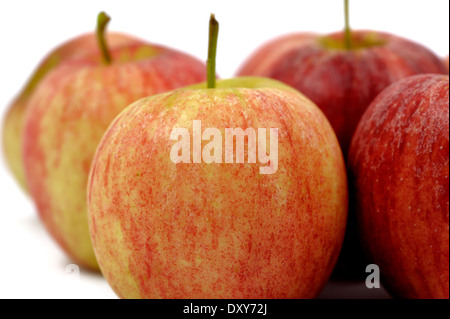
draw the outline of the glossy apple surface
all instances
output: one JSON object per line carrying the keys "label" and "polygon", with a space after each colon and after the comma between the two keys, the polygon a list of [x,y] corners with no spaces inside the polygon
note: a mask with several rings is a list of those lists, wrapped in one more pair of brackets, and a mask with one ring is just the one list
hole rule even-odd
{"label": "glossy apple surface", "polygon": [[355,134],[349,155],[349,161],[351,180],[356,192],[360,233],[371,261],[379,265],[383,283],[393,296],[405,298],[449,298],[449,80],[447,76],[430,75],[412,77],[394,84],[380,94],[364,115]]}
{"label": "glossy apple surface", "polygon": [[111,50],[112,64],[104,64],[99,53],[94,53],[81,59],[72,60],[61,65],[45,78],[36,90],[28,104],[25,120],[23,148],[25,170],[30,192],[47,229],[74,261],[81,265],[94,269],[98,268],[90,240],[87,221],[86,198],[87,180],[91,162],[99,142],[113,119],[129,104],[143,97],[203,81],[206,76],[204,63],[186,54],[160,46],[144,44],[135,44]]}
{"label": "glossy apple surface", "polygon": [[[309,100],[295,90],[277,81],[255,78],[218,81],[216,88],[206,89],[204,84],[155,96],[136,102],[118,117],[103,138],[93,162],[88,191],[89,221],[93,245],[103,274],[117,294],[123,298],[312,298],[318,295],[327,281],[338,257],[344,235],[347,215],[347,183],[344,161],[336,136],[322,112]],[[174,142],[170,138],[173,128],[186,128],[193,137],[193,123],[200,119],[203,130],[216,127],[224,136],[227,128],[255,129],[262,128],[278,128],[278,168],[274,174],[260,174],[260,162],[249,163],[247,148],[244,163],[173,163],[170,156]],[[208,143],[204,139],[201,145],[203,150]]]}

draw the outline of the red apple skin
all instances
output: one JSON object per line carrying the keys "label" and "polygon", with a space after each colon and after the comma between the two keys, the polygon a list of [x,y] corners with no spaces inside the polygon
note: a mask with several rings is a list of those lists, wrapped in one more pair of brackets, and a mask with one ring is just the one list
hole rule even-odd
{"label": "red apple skin", "polygon": [[445,64],[447,71],[447,75],[449,72],[449,56],[448,56],[444,59],[444,64]]}
{"label": "red apple skin", "polygon": [[269,42],[251,55],[244,63],[238,73],[240,75],[265,75],[268,70],[272,70],[278,62],[293,50],[294,50],[317,39],[318,35],[314,33],[295,33],[282,36]]}
{"label": "red apple skin", "polygon": [[[29,100],[36,88],[47,75],[59,65],[65,61],[79,57],[94,51],[99,51],[99,46],[95,33],[88,33],[76,37],[62,44],[50,52],[37,67],[35,71],[23,88],[11,104],[5,116],[3,126],[3,149],[6,161],[13,175],[23,190],[27,190],[27,185],[22,160],[22,135],[24,118]],[[106,34],[106,40],[110,48],[115,48],[131,44],[143,43],[143,41],[130,35],[115,32],[111,32]]]}
{"label": "red apple skin", "polygon": [[380,94],[363,116],[353,139],[349,155],[350,177],[356,191],[360,233],[366,250],[372,261],[379,266],[383,283],[393,296],[403,298],[449,298],[449,81],[447,76],[431,75],[423,75],[409,78],[392,85]]}
{"label": "red apple skin", "polygon": [[[293,89],[273,80],[251,78],[217,81],[217,89],[203,89],[205,85],[158,95],[136,102],[118,117],[104,136],[93,161],[88,190],[89,222],[92,240],[102,272],[116,293],[123,298],[315,298],[327,281],[337,259],[344,236],[347,212],[347,184],[344,160],[336,137],[325,116],[313,103]],[[259,164],[184,164],[172,164],[169,155],[173,142],[168,139],[173,127],[186,127],[192,136],[192,120],[201,120],[203,129],[218,128],[223,136],[225,128],[279,128],[278,171],[271,175],[260,175]]]}
{"label": "red apple skin", "polygon": [[[248,75],[268,77],[279,80],[297,89],[308,97],[320,107],[331,123],[339,139],[344,155],[346,156],[355,129],[363,113],[376,96],[389,85],[408,76],[427,73],[447,74],[444,65],[439,57],[423,46],[390,34],[365,30],[361,31],[353,31],[353,42],[359,48],[352,50],[347,50],[343,47],[344,39],[344,33],[340,32],[325,36],[300,33],[270,42],[264,46],[248,59],[236,74],[244,76]],[[379,45],[364,48],[364,43],[375,43]]]}
{"label": "red apple skin", "polygon": [[35,91],[27,107],[24,127],[23,150],[25,171],[30,193],[37,207],[40,216],[50,234],[76,263],[87,268],[99,269],[90,241],[87,219],[86,194],[88,175],[92,159],[103,134],[116,116],[129,104],[141,98],[202,81],[206,78],[206,67],[204,63],[186,54],[160,46],[145,44],[135,44],[111,50],[113,61],[111,65],[104,65],[100,55],[95,52],[80,59],[72,60],[62,64],[48,75]]}

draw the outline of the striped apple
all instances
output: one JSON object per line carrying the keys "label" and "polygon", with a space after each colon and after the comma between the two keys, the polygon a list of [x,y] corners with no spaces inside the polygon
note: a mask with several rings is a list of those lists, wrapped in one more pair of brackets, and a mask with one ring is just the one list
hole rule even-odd
{"label": "striped apple", "polygon": [[352,31],[352,49],[345,49],[345,32],[340,32],[325,36],[308,34],[291,35],[267,44],[246,61],[237,75],[248,76],[264,76],[279,80],[297,89],[307,96],[321,108],[331,123],[338,137],[345,156],[346,156],[353,134],[362,115],[374,98],[384,89],[391,84],[406,77],[424,73],[446,74],[446,69],[440,58],[428,49],[421,45],[400,37],[386,33],[370,31]]}
{"label": "striped apple", "polygon": [[[24,87],[11,104],[5,116],[3,126],[3,149],[7,163],[13,175],[23,190],[27,191],[27,185],[22,160],[22,136],[24,117],[31,97],[38,86],[47,75],[65,61],[79,57],[94,51],[100,53],[97,38],[95,32],[78,36],[60,45],[49,53],[38,66]],[[144,41],[130,35],[114,32],[108,32],[106,35],[107,41],[110,48],[115,48],[132,44],[143,43]]]}
{"label": "striped apple", "polygon": [[[264,78],[242,78],[214,81],[214,58],[208,58],[208,82],[153,96],[134,103],[115,120],[101,142],[93,161],[88,188],[89,222],[93,245],[103,274],[120,298],[315,298],[328,280],[338,257],[345,232],[348,198],[345,164],[336,136],[326,118],[316,105],[296,90],[277,81]],[[243,160],[226,161],[228,152],[242,143],[246,144]],[[183,132],[188,145],[178,157],[173,151],[179,137],[173,132]],[[247,132],[247,137],[238,138],[227,148],[226,139],[230,129]],[[277,154],[276,162],[260,160],[269,149]],[[217,22],[211,17],[211,44],[217,37]],[[263,146],[255,156],[255,137]],[[271,131],[270,138],[260,134],[262,128]],[[277,139],[273,138],[272,132],[278,132]],[[190,153],[184,160],[184,150]],[[258,130],[258,136],[249,137]]]}
{"label": "striped apple", "polygon": [[88,174],[91,162],[99,142],[113,119],[131,103],[141,98],[202,81],[206,78],[204,63],[184,53],[158,45],[135,43],[109,50],[106,59],[104,54],[94,53],[61,64],[46,77],[36,90],[28,103],[24,126],[23,151],[25,171],[29,189],[38,209],[40,216],[49,232],[71,258],[80,265],[98,270],[96,259],[91,245],[87,217],[86,198]]}
{"label": "striped apple", "polygon": [[349,155],[350,179],[356,194],[360,232],[366,250],[372,262],[379,265],[383,283],[393,296],[405,298],[449,298],[449,81],[448,76],[432,75],[423,75],[409,78],[390,86],[372,103],[363,117],[354,136]]}

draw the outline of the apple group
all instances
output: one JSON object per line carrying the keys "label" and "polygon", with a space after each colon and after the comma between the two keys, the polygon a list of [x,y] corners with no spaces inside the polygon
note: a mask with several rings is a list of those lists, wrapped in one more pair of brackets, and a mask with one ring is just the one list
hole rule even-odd
{"label": "apple group", "polygon": [[[347,158],[351,142],[360,119],[371,103],[384,89],[402,79],[421,74],[448,74],[448,63],[423,45],[401,37],[383,32],[350,30],[348,30],[327,35],[304,33],[292,34],[269,41],[253,53],[237,72],[238,76],[262,76],[279,80],[297,89],[317,104],[327,117],[334,129],[338,138],[345,158]],[[361,246],[356,213],[356,191],[350,191],[350,207],[345,242],[334,274],[338,279],[357,280],[366,276],[365,267],[369,262]],[[351,38],[349,39],[346,31],[351,31]]]}
{"label": "apple group", "polygon": [[[346,30],[328,35],[301,33],[278,38],[266,44],[248,58],[232,79],[216,80],[215,61],[219,23],[211,15],[208,59],[206,63],[186,53],[123,34],[106,32],[109,17],[102,12],[98,17],[96,33],[79,36],[51,51],[10,106],[3,125],[3,148],[10,170],[35,203],[40,219],[50,235],[76,264],[100,272],[120,298],[292,299],[317,297],[335,271],[365,272],[365,261],[379,265],[383,285],[394,298],[449,298],[449,94],[448,63],[421,44],[383,32]],[[277,135],[257,134],[263,127]]]}

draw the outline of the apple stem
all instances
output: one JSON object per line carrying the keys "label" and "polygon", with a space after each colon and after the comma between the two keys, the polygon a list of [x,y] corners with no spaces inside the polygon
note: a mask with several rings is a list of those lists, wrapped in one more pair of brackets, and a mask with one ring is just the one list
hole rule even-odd
{"label": "apple stem", "polygon": [[215,18],[215,14],[211,14],[209,25],[209,41],[208,48],[207,71],[207,88],[216,88],[216,57],[218,37],[219,28],[219,24]]}
{"label": "apple stem", "polygon": [[350,24],[349,4],[349,0],[345,0],[345,43],[347,51],[352,49],[352,34]]}
{"label": "apple stem", "polygon": [[105,65],[106,64],[110,64],[112,60],[107,46],[105,35],[105,31],[107,26],[111,19],[105,12],[101,12],[98,14],[97,23],[97,39],[102,55],[102,59]]}

